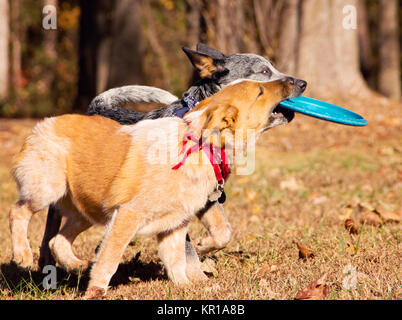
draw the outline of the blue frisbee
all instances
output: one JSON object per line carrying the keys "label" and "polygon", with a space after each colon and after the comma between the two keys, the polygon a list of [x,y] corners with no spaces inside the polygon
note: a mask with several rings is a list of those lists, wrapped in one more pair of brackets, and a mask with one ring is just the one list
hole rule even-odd
{"label": "blue frisbee", "polygon": [[280,104],[281,106],[294,111],[310,116],[321,119],[346,125],[357,126],[363,126],[367,125],[367,121],[363,117],[358,114],[346,109],[339,106],[315,99],[307,97],[301,96],[300,97],[283,100]]}

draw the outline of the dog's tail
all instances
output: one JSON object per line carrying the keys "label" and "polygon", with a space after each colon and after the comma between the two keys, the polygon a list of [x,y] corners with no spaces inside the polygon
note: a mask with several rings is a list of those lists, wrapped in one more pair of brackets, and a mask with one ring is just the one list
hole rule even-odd
{"label": "dog's tail", "polygon": [[127,103],[146,102],[146,103],[153,102],[168,105],[180,99],[179,98],[164,90],[155,87],[136,85],[129,85],[108,90],[95,97],[90,103],[87,114],[90,115],[101,115],[112,119],[124,124],[131,124],[140,121],[145,115],[144,113],[119,107],[120,106]]}

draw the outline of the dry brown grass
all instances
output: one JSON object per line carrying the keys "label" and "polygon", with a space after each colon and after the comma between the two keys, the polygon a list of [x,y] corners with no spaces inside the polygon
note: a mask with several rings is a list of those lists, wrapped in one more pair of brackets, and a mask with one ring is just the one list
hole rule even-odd
{"label": "dry brown grass", "polygon": [[[256,172],[250,176],[233,176],[227,187],[228,201],[224,205],[233,229],[233,237],[227,248],[213,255],[217,272],[205,284],[179,288],[167,280],[156,252],[155,239],[136,239],[127,249],[118,271],[113,278],[107,299],[293,299],[298,291],[326,272],[330,292],[327,299],[401,299],[401,223],[386,223],[380,227],[360,224],[362,204],[394,211],[402,210],[402,130],[401,105],[386,105],[378,104],[349,106],[369,119],[369,126],[362,128],[346,127],[298,115],[289,126],[276,128],[265,135],[257,150]],[[0,299],[79,299],[88,281],[88,273],[78,276],[58,269],[58,289],[49,293],[41,289],[42,274],[36,270],[29,272],[21,270],[10,262],[11,255],[10,236],[8,229],[8,208],[17,197],[15,184],[11,179],[9,171],[11,155],[16,152],[35,121],[2,120],[0,126]],[[102,234],[102,228],[95,227],[79,236],[74,246],[77,254],[90,258]],[[30,227],[30,239],[37,259],[44,226],[45,212],[34,217]],[[342,286],[344,268],[349,265],[356,267],[357,283],[356,289],[347,290]],[[348,214],[360,226],[361,235],[350,235],[343,225]],[[306,261],[299,259],[297,240],[314,252],[315,257]],[[191,237],[198,238],[206,233],[196,221],[191,228]],[[355,251],[350,251],[348,244],[355,246]]]}

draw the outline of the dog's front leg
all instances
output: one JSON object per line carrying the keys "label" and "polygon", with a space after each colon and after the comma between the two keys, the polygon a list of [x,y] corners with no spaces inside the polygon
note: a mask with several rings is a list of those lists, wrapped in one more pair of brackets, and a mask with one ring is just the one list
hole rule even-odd
{"label": "dog's front leg", "polygon": [[107,287],[111,278],[117,269],[121,258],[126,247],[136,232],[141,222],[137,214],[130,210],[125,208],[121,208],[115,211],[113,217],[108,226],[106,234],[103,240],[94,265],[91,271],[89,284],[85,294],[84,299],[98,299],[105,295],[107,290]]}
{"label": "dog's front leg", "polygon": [[188,278],[192,281],[201,281],[208,280],[208,278],[201,269],[201,264],[197,253],[187,233],[186,238],[185,248],[186,254],[186,274]]}
{"label": "dog's front leg", "polygon": [[181,285],[185,285],[190,283],[186,273],[186,268],[187,264],[186,259],[186,236],[188,228],[188,224],[172,231],[158,234],[158,249],[159,255],[166,268],[168,276],[175,284]]}
{"label": "dog's front leg", "polygon": [[227,245],[230,240],[232,230],[228,220],[224,212],[223,207],[220,203],[216,201],[208,206],[203,210],[200,211],[197,215],[201,222],[209,232],[209,236],[200,240],[199,241],[196,247],[201,254],[205,254],[215,250],[219,250],[223,248]]}

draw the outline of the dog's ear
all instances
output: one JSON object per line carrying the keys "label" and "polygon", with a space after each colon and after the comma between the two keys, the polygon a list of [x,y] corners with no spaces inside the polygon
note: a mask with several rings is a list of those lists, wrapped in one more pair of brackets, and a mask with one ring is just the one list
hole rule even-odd
{"label": "dog's ear", "polygon": [[208,108],[205,112],[205,120],[203,124],[202,129],[217,130],[221,131],[226,129],[233,130],[237,119],[239,110],[233,105],[228,104],[226,105],[213,106],[212,108]]}
{"label": "dog's ear", "polygon": [[228,70],[222,66],[222,60],[218,59],[214,59],[214,58],[206,54],[195,51],[185,47],[182,48],[186,54],[195,68],[197,69],[202,79],[203,78],[216,78],[228,72]]}
{"label": "dog's ear", "polygon": [[198,136],[202,137],[202,140],[205,142],[211,143],[217,146],[222,147],[228,142],[225,138],[229,132],[229,137],[231,137],[234,132],[239,110],[234,106],[229,104],[227,105],[220,105],[209,108],[205,111],[203,124],[201,128],[198,133]]}
{"label": "dog's ear", "polygon": [[217,60],[224,59],[225,57],[225,55],[221,52],[207,45],[202,43],[198,43],[196,48],[197,52],[207,55]]}

